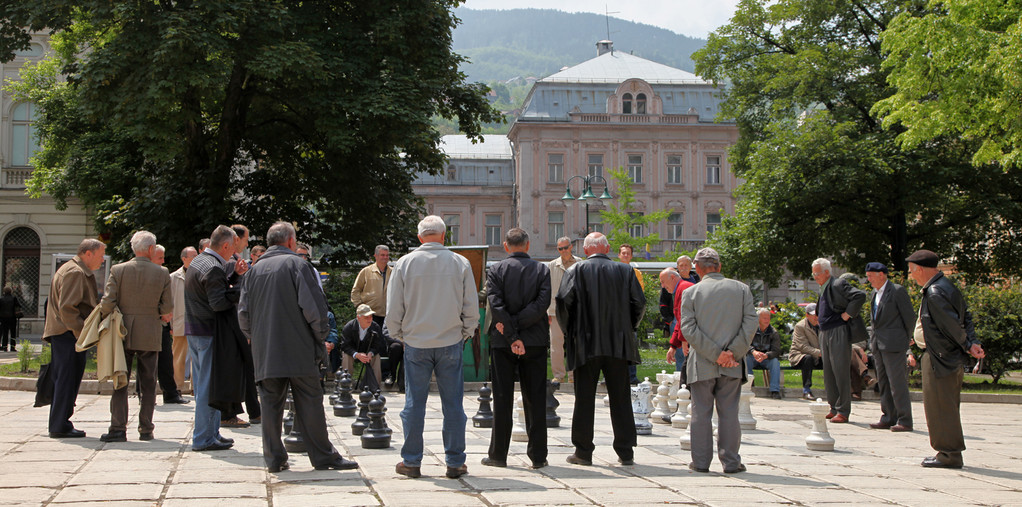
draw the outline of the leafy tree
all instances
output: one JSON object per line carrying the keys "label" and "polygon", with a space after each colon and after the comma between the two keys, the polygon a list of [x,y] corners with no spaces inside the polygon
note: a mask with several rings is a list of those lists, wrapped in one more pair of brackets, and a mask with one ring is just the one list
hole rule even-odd
{"label": "leafy tree", "polygon": [[984,362],[985,368],[990,372],[994,385],[1009,371],[1018,367],[1020,363],[1019,351],[1022,350],[1022,292],[1017,288],[998,288],[986,286],[969,286],[965,291],[975,327],[975,332],[983,347],[986,355]]}
{"label": "leafy tree", "polygon": [[944,136],[905,152],[898,147],[897,130],[885,129],[871,108],[895,92],[888,83],[879,36],[908,3],[900,0],[841,1],[797,0],[742,0],[730,23],[711,34],[707,46],[694,54],[698,73],[716,82],[727,82],[720,115],[737,123],[741,136],[729,155],[735,172],[743,181],[735,214],[724,219],[721,229],[710,238],[736,276],[776,282],[786,267],[796,273],[808,273],[812,258],[833,256],[839,264],[859,272],[868,261],[881,260],[902,271],[909,251],[922,246],[941,253],[969,277],[984,278],[992,273],[1019,274],[1022,259],[1011,241],[1022,218],[1022,180],[988,165],[973,167],[968,158],[972,146],[965,140]]}
{"label": "leafy tree", "polygon": [[[660,242],[659,234],[653,231],[652,225],[666,220],[670,214],[672,210],[657,210],[647,214],[637,214],[634,210],[636,202],[632,179],[622,167],[618,169],[607,169],[611,180],[614,184],[614,199],[610,201],[607,210],[601,211],[601,217],[607,228],[606,235],[612,247],[612,251],[616,251],[622,244],[627,243],[641,251],[636,256],[642,256],[642,250],[646,244],[653,245]],[[641,226],[641,230],[650,234],[642,236],[632,236],[632,226]]]}
{"label": "leafy tree", "polygon": [[895,17],[882,35],[882,47],[889,55],[884,63],[896,92],[878,103],[873,110],[883,115],[885,125],[899,125],[905,128],[899,139],[906,148],[914,149],[935,138],[960,136],[977,141],[972,150],[972,162],[977,165],[997,163],[1008,169],[1022,167],[1022,105],[1019,95],[1019,84],[1022,79],[1022,63],[1017,56],[1022,53],[1022,3],[990,0],[923,1],[924,6],[908,10]]}
{"label": "leafy tree", "polygon": [[415,171],[439,171],[445,162],[431,117],[457,118],[459,130],[472,138],[480,134],[480,124],[501,118],[485,101],[486,86],[466,84],[457,66],[464,60],[451,51],[452,30],[458,21],[451,11],[460,0],[386,0],[366,3],[229,0],[211,3],[191,0],[147,2],[97,0],[32,2],[0,0],[0,59],[9,60],[14,49],[27,47],[30,31],[52,30],[57,53],[53,60],[28,71],[24,81],[11,87],[19,99],[36,101],[42,114],[36,126],[44,145],[28,188],[35,195],[48,192],[62,208],[73,194],[94,210],[98,229],[111,235],[123,255],[132,229],[151,229],[172,252],[207,235],[218,222],[246,222],[257,235],[278,218],[294,222],[304,240],[337,245],[336,258],[365,258],[377,242],[399,245],[411,242],[420,205],[410,186]]}

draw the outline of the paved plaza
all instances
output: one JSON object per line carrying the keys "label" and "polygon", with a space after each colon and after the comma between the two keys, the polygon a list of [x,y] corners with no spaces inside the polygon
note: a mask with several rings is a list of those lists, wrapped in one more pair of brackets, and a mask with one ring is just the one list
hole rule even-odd
{"label": "paved plaza", "polygon": [[[349,429],[353,418],[335,418],[327,407],[332,440],[346,457],[353,457],[362,466],[356,471],[314,471],[305,455],[291,455],[292,470],[276,474],[267,473],[262,460],[259,426],[222,432],[237,441],[232,451],[191,452],[192,405],[157,405],[155,441],[137,442],[137,398],[131,398],[128,443],[103,443],[98,440],[109,424],[108,396],[80,395],[73,422],[89,435],[83,439],[53,440],[45,432],[47,408],[32,408],[33,392],[0,391],[0,504],[55,505],[273,506],[416,505],[449,506],[472,505],[736,505],[769,504],[808,505],[826,504],[943,506],[948,505],[1022,505],[1022,408],[1018,404],[964,403],[962,409],[968,447],[963,470],[923,469],[918,463],[931,454],[920,403],[913,404],[917,430],[910,434],[868,429],[880,416],[876,401],[854,402],[851,424],[829,425],[836,452],[809,452],[803,443],[811,428],[808,403],[797,399],[755,399],[753,407],[758,429],[743,432],[742,456],[749,472],[726,476],[715,460],[708,475],[688,471],[689,453],[679,448],[680,429],[657,424],[651,436],[640,436],[634,466],[620,466],[612,449],[609,416],[602,403],[597,403],[595,465],[587,467],[565,464],[565,457],[571,453],[570,428],[573,394],[559,394],[561,427],[550,429],[550,467],[529,470],[524,443],[513,442],[508,468],[491,468],[478,464],[488,448],[489,429],[468,428],[469,474],[453,481],[444,477],[440,406],[435,393],[431,393],[425,437],[427,447],[420,480],[394,474],[402,438],[399,414],[404,396],[388,394],[388,423],[394,431],[391,449],[365,450]],[[465,404],[470,419],[477,409],[476,393],[468,391]]]}

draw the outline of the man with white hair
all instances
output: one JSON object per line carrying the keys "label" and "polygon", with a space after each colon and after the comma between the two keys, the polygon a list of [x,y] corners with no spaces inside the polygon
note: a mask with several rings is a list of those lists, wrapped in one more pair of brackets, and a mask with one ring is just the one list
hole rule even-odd
{"label": "man with white hair", "polygon": [[[131,237],[131,246],[135,256],[132,260],[112,266],[101,303],[101,312],[104,317],[112,313],[115,307],[121,312],[127,333],[124,340],[124,350],[128,374],[131,373],[133,360],[137,356],[139,366],[136,381],[140,383],[139,440],[152,440],[154,427],[152,419],[155,405],[157,357],[162,346],[162,336],[163,318],[169,319],[173,309],[169,271],[151,260],[157,254],[156,236],[149,231],[138,231]],[[126,442],[126,427],[128,420],[127,385],[114,391],[110,400],[111,422],[108,433],[101,435],[100,440],[106,442]]]}
{"label": "man with white hair", "polygon": [[692,269],[692,259],[687,255],[681,255],[676,261],[676,267],[678,272],[683,280],[694,284],[700,282],[700,277],[696,271]]}
{"label": "man with white hair", "polygon": [[443,413],[442,433],[446,457],[446,477],[454,479],[467,473],[464,400],[463,373],[463,343],[474,335],[479,319],[479,305],[478,290],[470,263],[466,258],[444,247],[443,242],[447,227],[440,217],[431,214],[418,223],[418,238],[422,245],[402,258],[394,265],[388,289],[386,324],[391,336],[405,344],[404,358],[406,398],[404,409],[400,412],[405,440],[401,449],[402,461],[396,465],[396,473],[414,478],[420,477],[424,443],[422,437],[430,378],[435,375]]}
{"label": "man with white hair", "polygon": [[827,418],[836,423],[847,423],[851,407],[851,381],[850,377],[851,365],[852,343],[868,339],[866,328],[860,315],[860,310],[866,299],[865,292],[854,287],[844,278],[832,276],[830,260],[819,258],[812,262],[812,276],[821,287],[817,310],[820,331],[819,335],[823,361],[825,388],[830,409]]}

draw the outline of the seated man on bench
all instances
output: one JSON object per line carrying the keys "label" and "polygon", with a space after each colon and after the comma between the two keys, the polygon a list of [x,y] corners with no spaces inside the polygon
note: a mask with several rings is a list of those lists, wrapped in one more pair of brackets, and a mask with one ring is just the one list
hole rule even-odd
{"label": "seated man on bench", "polygon": [[775,399],[781,399],[780,387],[782,380],[779,358],[780,354],[780,334],[770,326],[771,312],[766,308],[761,308],[757,310],[759,323],[749,351],[746,357],[748,373],[753,375],[753,368],[760,368],[769,371],[769,389],[771,397]]}
{"label": "seated man on bench", "polygon": [[[368,305],[360,304],[356,310],[356,318],[346,323],[341,331],[340,346],[343,353],[342,368],[350,372],[355,382],[352,386],[360,389],[366,386],[371,392],[380,389],[381,369],[380,358],[388,352],[388,345],[383,332],[379,325],[373,321],[372,317],[374,313]],[[354,370],[356,360],[361,366],[359,373]]]}
{"label": "seated man on bench", "polygon": [[815,399],[811,390],[813,369],[823,369],[822,356],[818,335],[819,331],[816,303],[810,303],[805,308],[806,314],[805,318],[796,323],[793,330],[791,347],[789,353],[789,361],[792,367],[802,370],[803,398],[809,400]]}

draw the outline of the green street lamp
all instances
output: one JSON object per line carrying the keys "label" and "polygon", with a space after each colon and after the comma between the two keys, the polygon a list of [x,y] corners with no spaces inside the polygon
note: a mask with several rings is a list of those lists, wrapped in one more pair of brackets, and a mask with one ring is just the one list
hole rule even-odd
{"label": "green street lamp", "polygon": [[[607,180],[601,176],[597,175],[590,175],[588,176],[575,176],[570,178],[567,182],[565,195],[562,197],[562,201],[572,200],[585,201],[586,236],[590,233],[589,212],[589,206],[590,202],[595,201],[597,197],[592,190],[592,184],[602,182],[604,186],[604,190],[599,197],[600,200],[608,200],[613,198],[609,191],[609,186]],[[580,179],[582,182],[581,194],[577,199],[571,191],[571,182],[576,179]]]}

